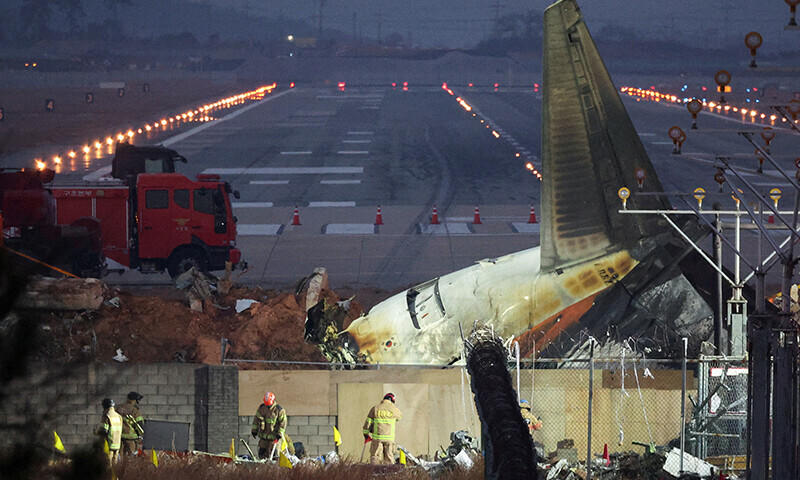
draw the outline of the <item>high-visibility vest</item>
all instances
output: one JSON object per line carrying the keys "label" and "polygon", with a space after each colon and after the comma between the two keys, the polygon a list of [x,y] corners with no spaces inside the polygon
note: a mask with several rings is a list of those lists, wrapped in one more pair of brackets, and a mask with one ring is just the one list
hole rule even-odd
{"label": "high-visibility vest", "polygon": [[110,450],[119,450],[121,445],[122,431],[122,418],[112,407],[107,410],[104,420],[104,424],[106,428],[108,445]]}

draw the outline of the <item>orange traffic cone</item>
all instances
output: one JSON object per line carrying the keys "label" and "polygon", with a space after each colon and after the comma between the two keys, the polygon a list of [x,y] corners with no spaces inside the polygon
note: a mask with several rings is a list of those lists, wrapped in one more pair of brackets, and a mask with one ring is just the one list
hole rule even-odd
{"label": "orange traffic cone", "polygon": [[374,225],[382,225],[384,224],[382,218],[381,208],[382,207],[378,206],[375,220]]}
{"label": "orange traffic cone", "polygon": [[439,221],[437,209],[436,205],[434,205],[431,220],[430,224],[437,225],[440,223]]}
{"label": "orange traffic cone", "polygon": [[605,461],[606,466],[609,466],[610,464],[610,459],[608,449],[608,445],[606,444],[604,444],[604,449],[603,458]]}
{"label": "orange traffic cone", "polygon": [[474,212],[474,217],[473,224],[482,224],[480,217],[479,208],[476,204],[476,206]]}
{"label": "orange traffic cone", "polygon": [[537,223],[536,215],[535,210],[533,205],[531,205],[530,212],[530,214],[528,222],[530,224]]}
{"label": "orange traffic cone", "polygon": [[293,225],[297,226],[301,225],[300,220],[298,207],[296,206],[293,213],[293,216],[291,225]]}

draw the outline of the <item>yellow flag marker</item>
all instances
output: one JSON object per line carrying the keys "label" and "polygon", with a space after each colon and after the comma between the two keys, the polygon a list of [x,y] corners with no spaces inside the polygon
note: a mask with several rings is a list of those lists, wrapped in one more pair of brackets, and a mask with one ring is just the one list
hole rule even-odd
{"label": "yellow flag marker", "polygon": [[291,463],[289,459],[284,454],[282,450],[280,453],[279,451],[279,466],[289,468],[293,468]]}
{"label": "yellow flag marker", "polygon": [[53,431],[54,437],[54,445],[53,445],[55,449],[64,453],[66,453],[65,447],[64,447],[62,442],[56,431]]}
{"label": "yellow flag marker", "polygon": [[285,451],[288,449],[288,445],[285,439],[286,438],[282,436],[281,439],[282,440],[281,443],[280,449],[281,451]]}
{"label": "yellow flag marker", "polygon": [[340,433],[336,427],[334,426],[333,425],[334,439],[335,445],[337,446],[341,445],[341,437]]}
{"label": "yellow flag marker", "polygon": [[103,443],[103,451],[107,456],[110,452],[110,449],[109,444],[107,438]]}
{"label": "yellow flag marker", "polygon": [[235,451],[235,443],[233,438],[232,437],[231,444],[229,450],[229,455],[231,459],[235,459],[236,458]]}
{"label": "yellow flag marker", "polygon": [[406,456],[404,451],[403,450],[399,450],[399,463],[403,465],[406,465]]}
{"label": "yellow flag marker", "polygon": [[153,464],[157,467],[158,467],[158,458],[156,453],[154,449],[151,449],[151,460]]}

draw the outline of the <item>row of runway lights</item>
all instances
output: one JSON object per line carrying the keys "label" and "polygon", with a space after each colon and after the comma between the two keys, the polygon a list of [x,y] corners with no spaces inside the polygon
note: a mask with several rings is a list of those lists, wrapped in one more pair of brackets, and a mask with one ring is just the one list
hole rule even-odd
{"label": "row of runway lights", "polygon": [[[774,126],[778,116],[774,114],[767,114],[753,108],[749,109],[726,105],[705,99],[697,99],[702,103],[702,108],[707,110],[712,113],[724,114],[739,113],[745,121],[749,116],[750,122],[756,122],[760,120],[763,124],[769,121],[770,125]],[[677,104],[687,104],[693,99],[685,98],[681,98],[675,95],[661,93],[652,88],[648,89],[644,89],[633,87],[621,87],[620,91],[633,97],[638,97],[637,100],[642,99],[658,102],[662,101]],[[787,122],[786,118],[781,117],[782,122]],[[794,123],[798,123],[799,119],[793,119]]]}
{"label": "row of runway lights", "polygon": [[[433,205],[432,212],[429,222],[432,225],[437,225],[441,224],[438,214],[437,205]],[[291,225],[296,226],[302,225],[300,220],[299,207],[295,206],[293,213]],[[532,224],[538,223],[535,211],[534,205],[531,205],[527,223]],[[376,216],[375,218],[374,225],[384,225],[381,207],[377,206]],[[478,205],[475,205],[473,220],[472,224],[482,224]]]}
{"label": "row of runway lights", "polygon": [[[165,131],[186,122],[207,122],[217,119],[209,114],[218,110],[230,108],[239,105],[251,100],[261,100],[265,95],[270,94],[276,87],[276,83],[271,85],[263,86],[257,89],[221,99],[213,103],[203,105],[193,109],[168,117],[163,118],[151,124],[146,124],[134,130],[130,129],[126,132],[120,132],[114,135],[107,136],[104,141],[96,140],[86,143],[82,148],[84,163],[88,167],[91,160],[90,155],[93,148],[95,152],[94,159],[103,157],[103,145],[107,147],[106,154],[112,154],[115,142],[133,142],[134,136],[144,134],[149,136],[152,132]],[[59,171],[63,162],[68,158],[74,161],[78,155],[77,151],[73,149],[63,154],[56,154],[50,160],[55,170]],[[34,158],[35,165],[38,170],[42,170],[47,167],[47,160],[40,158]]]}
{"label": "row of runway lights", "polygon": [[[482,124],[485,124],[486,128],[491,130],[492,135],[498,140],[502,140],[501,134],[494,129],[493,130],[489,120],[474,107],[461,97],[456,95],[454,91],[448,87],[447,83],[442,83],[442,89],[450,95],[454,97],[459,104],[466,112],[471,113],[472,116],[479,119]],[[542,180],[542,176],[539,170],[530,161],[524,166],[541,181]],[[519,151],[515,153],[515,157],[520,158],[523,154]],[[495,91],[497,90],[498,84],[494,84]],[[536,90],[538,92],[538,84],[535,84]],[[469,84],[470,87],[474,85]]]}

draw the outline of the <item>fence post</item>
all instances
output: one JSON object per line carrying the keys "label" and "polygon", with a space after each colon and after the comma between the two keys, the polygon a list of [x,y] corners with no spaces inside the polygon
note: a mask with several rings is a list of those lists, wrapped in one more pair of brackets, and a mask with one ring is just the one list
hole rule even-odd
{"label": "fence post", "polygon": [[592,452],[592,418],[593,396],[593,382],[594,360],[594,339],[590,338],[589,376],[588,416],[587,453],[586,461],[587,480],[591,480],[592,476],[591,468]]}
{"label": "fence post", "polygon": [[682,387],[681,410],[681,422],[680,451],[681,455],[680,462],[679,473],[683,475],[684,469],[684,452],[685,448],[686,414],[685,403],[686,395],[687,373],[687,362],[688,340],[685,336],[683,339],[684,347],[684,353],[682,361]]}
{"label": "fence post", "polygon": [[[517,403],[521,403],[521,395],[520,372],[520,350],[519,343],[515,341],[515,348],[516,370],[516,381],[517,399]],[[531,403],[533,400],[531,397]]]}

